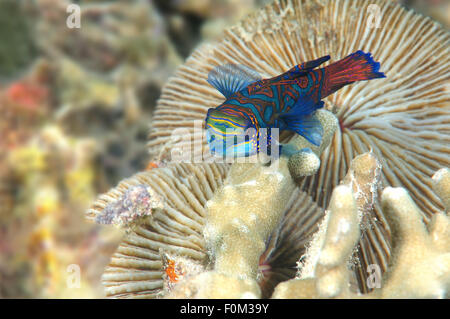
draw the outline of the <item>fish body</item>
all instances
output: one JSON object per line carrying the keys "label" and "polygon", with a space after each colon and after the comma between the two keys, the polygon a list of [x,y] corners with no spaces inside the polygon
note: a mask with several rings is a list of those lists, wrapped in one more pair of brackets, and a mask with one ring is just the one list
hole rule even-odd
{"label": "fish body", "polygon": [[[212,70],[208,77],[208,82],[220,91],[227,98],[222,104],[213,109],[209,109],[205,122],[207,137],[211,152],[220,156],[229,155],[240,157],[253,155],[259,152],[264,142],[266,151],[270,150],[272,128],[293,131],[301,135],[314,145],[320,145],[323,133],[321,125],[315,115],[316,110],[320,108],[325,104],[321,100],[344,86],[355,82],[385,77],[384,73],[378,72],[380,64],[372,59],[371,54],[358,51],[343,59],[322,68],[316,68],[330,59],[329,55],[318,59],[297,65],[286,72],[273,78],[263,79],[254,71],[242,65],[230,65],[220,66]],[[268,129],[262,135],[263,128]]]}

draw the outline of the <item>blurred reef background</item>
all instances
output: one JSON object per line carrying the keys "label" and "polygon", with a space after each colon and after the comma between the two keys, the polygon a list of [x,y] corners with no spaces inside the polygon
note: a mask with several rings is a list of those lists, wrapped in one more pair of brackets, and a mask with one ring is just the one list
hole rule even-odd
{"label": "blurred reef background", "polygon": [[[0,298],[100,298],[105,295],[99,281],[103,270],[123,236],[120,230],[87,222],[83,214],[99,193],[105,192],[121,180],[145,169],[148,164],[146,140],[152,121],[152,113],[162,87],[177,67],[201,42],[219,40],[224,28],[235,23],[271,0],[134,0],[108,1],[0,0],[0,145],[3,150],[0,154]],[[450,0],[404,0],[399,2],[450,27]],[[66,21],[69,15],[67,8],[72,2],[81,6],[81,28],[67,28]],[[71,289],[68,283],[73,277],[73,265],[79,266],[81,283],[79,289]]]}

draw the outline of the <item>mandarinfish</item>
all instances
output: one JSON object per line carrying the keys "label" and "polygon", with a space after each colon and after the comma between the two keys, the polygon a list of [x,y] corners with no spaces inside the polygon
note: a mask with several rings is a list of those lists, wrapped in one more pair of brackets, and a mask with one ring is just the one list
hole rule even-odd
{"label": "mandarinfish", "polygon": [[[351,83],[385,77],[384,73],[378,71],[381,64],[372,59],[371,54],[359,50],[346,57],[325,67],[314,69],[330,59],[329,55],[296,66],[281,75],[268,79],[262,79],[257,72],[243,65],[231,64],[216,67],[209,73],[207,81],[224,95],[226,99],[219,107],[209,109],[206,118],[206,130],[207,140],[211,152],[216,155],[238,157],[255,155],[262,150],[270,154],[271,136],[271,129],[276,128],[280,131],[287,130],[292,131],[302,136],[314,145],[321,145],[323,130],[321,125],[314,112],[325,104],[322,99]],[[281,152],[283,146],[279,145]]]}

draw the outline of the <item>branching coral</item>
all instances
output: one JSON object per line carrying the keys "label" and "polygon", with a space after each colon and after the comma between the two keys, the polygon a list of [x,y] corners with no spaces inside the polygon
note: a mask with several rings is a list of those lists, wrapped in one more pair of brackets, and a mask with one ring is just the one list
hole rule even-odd
{"label": "branching coral", "polygon": [[[115,298],[203,296],[212,295],[208,285],[196,285],[203,280],[198,278],[196,274],[213,281],[234,281],[236,286],[253,287],[256,296],[260,291],[253,278],[242,281],[235,276],[221,275],[208,275],[214,266],[214,255],[210,259],[202,234],[207,218],[198,218],[196,214],[189,214],[189,211],[197,211],[206,217],[208,199],[212,198],[228,172],[227,166],[215,164],[211,165],[201,165],[171,164],[165,168],[161,167],[154,167],[149,170],[121,183],[114,189],[99,198],[87,215],[90,219],[103,221],[105,214],[113,208],[114,214],[124,212],[127,218],[133,215],[137,218],[129,223],[115,223],[128,229],[128,234],[112,259],[103,277],[107,295]],[[297,189],[286,202],[282,221],[267,241],[265,250],[261,255],[258,262],[256,280],[264,297],[270,297],[274,286],[280,282],[294,277],[297,258],[304,253],[304,245],[317,228],[317,222],[323,215],[323,210],[314,203],[307,195]],[[146,214],[147,218],[140,218],[127,209],[123,210],[123,200],[132,198],[126,194],[137,187],[141,189],[143,185],[157,193],[163,203],[156,205],[150,205],[151,209]],[[186,246],[191,240],[199,253],[194,254],[176,247],[180,245]],[[224,291],[216,290],[217,296],[228,297],[231,290]],[[211,171],[220,171],[220,175],[211,175]],[[127,207],[139,206],[140,200]],[[195,237],[192,232],[191,227],[195,227]],[[241,296],[240,290],[234,291]],[[285,165],[284,172],[288,172]]]}
{"label": "branching coral", "polygon": [[[449,298],[450,294],[450,219],[444,212],[438,213],[433,216],[428,229],[423,222],[420,210],[415,204],[404,188],[389,188],[384,189],[382,197],[383,209],[386,213],[392,232],[393,251],[389,267],[381,289],[374,292],[374,296],[379,296],[383,298]],[[442,169],[435,174],[435,190],[442,195],[443,203],[449,196],[450,170]],[[449,206],[445,206],[448,214]],[[446,192],[441,191],[446,188]]]}
{"label": "branching coral", "polygon": [[368,206],[373,205],[373,197],[376,191],[379,175],[379,164],[371,152],[357,157],[353,161],[349,172],[344,180],[344,184],[335,188],[330,203],[329,209],[321,223],[307,251],[300,264],[300,273],[298,278],[279,285],[273,296],[288,297],[283,294],[298,294],[299,297],[325,297],[346,296],[350,293],[349,284],[351,275],[347,264],[354,252],[354,247],[359,239],[360,233],[359,226]]}
{"label": "branching coral", "polygon": [[[145,297],[164,295],[171,297],[227,297],[247,295],[258,297],[261,293],[258,284],[260,277],[260,260],[272,235],[277,232],[295,186],[288,167],[289,158],[283,156],[269,165],[257,164],[234,164],[228,174],[225,165],[170,165],[166,168],[155,168],[137,175],[101,197],[87,215],[99,222],[107,221],[131,228],[131,232],[114,257],[104,276],[108,294],[118,297],[140,296]],[[324,142],[329,142],[337,126],[337,122],[333,114],[327,111],[321,111],[319,117],[324,128]],[[183,280],[175,285],[181,275],[174,270],[178,264],[201,264],[204,271],[191,271],[189,266],[183,274]],[[301,150],[314,147],[302,137],[298,136],[290,146]],[[312,167],[309,162],[296,164],[298,174],[303,174],[302,167]],[[131,196],[138,189],[146,194],[144,203],[138,196]],[[148,218],[142,221],[139,212],[144,204]],[[160,249],[179,256],[165,258]],[[261,192],[265,194],[270,201],[259,201]],[[230,289],[219,289],[226,281]],[[220,187],[220,180],[227,176],[224,186]],[[151,205],[148,199],[160,198]],[[313,149],[319,153],[325,146]],[[197,284],[206,281],[212,285]],[[207,242],[205,247],[202,234]],[[186,257],[191,259],[188,263]]]}
{"label": "branching coral", "polygon": [[[314,173],[318,168],[317,156],[313,155],[312,159],[307,156],[299,156],[294,159],[283,157],[267,166],[259,164],[233,164],[224,185],[214,196],[208,204],[207,222],[204,231],[204,235],[214,263],[214,272],[210,273],[210,280],[215,283],[215,278],[226,278],[249,288],[249,291],[232,290],[228,292],[222,287],[212,285],[202,291],[204,297],[235,296],[239,297],[247,292],[259,298],[260,292],[256,290],[259,260],[266,247],[269,237],[276,229],[280,223],[290,196],[294,190],[295,184],[290,174],[288,166],[298,175],[304,175]],[[322,145],[314,150],[319,153],[326,147],[337,127],[337,121],[329,111],[322,111],[319,116],[325,133]],[[313,146],[303,138],[298,135],[291,144],[301,150]],[[301,151],[300,153],[315,154],[311,151]],[[222,279],[217,279],[217,284],[221,283]]]}
{"label": "branching coral", "polygon": [[[422,219],[422,215],[405,189],[388,187],[382,192],[382,205],[392,231],[392,240],[393,250],[388,270],[382,280],[380,271],[373,273],[374,278],[369,278],[376,289],[369,294],[361,295],[350,291],[350,271],[348,265],[353,253],[353,249],[359,237],[360,222],[358,216],[358,195],[348,184],[336,187],[330,203],[329,212],[322,223],[319,231],[315,237],[306,258],[306,263],[302,265],[300,277],[277,285],[273,298],[327,298],[331,297],[348,298],[448,298],[450,283],[450,219],[443,213],[435,214],[428,230]],[[434,174],[435,188],[445,203],[448,194],[441,191],[449,186],[450,170],[443,169]],[[305,266],[311,261],[317,260],[312,269]],[[373,265],[372,269],[376,269],[380,265]]]}
{"label": "branching coral", "polygon": [[[151,215],[142,222],[138,217],[131,225],[130,233],[114,256],[103,278],[109,295],[117,297],[220,298],[259,298],[266,279],[260,257],[270,261],[270,256],[291,249],[289,256],[300,251],[287,247],[288,238],[278,241],[282,235],[273,227],[281,223],[274,220],[285,205],[275,207],[255,207],[254,201],[247,197],[247,206],[242,206],[242,195],[251,193],[246,187],[251,187],[256,192],[261,191],[257,185],[260,178],[271,179],[270,167],[255,166],[247,173],[242,166],[235,164],[228,173],[223,185],[207,195],[197,192],[207,186],[201,182],[198,190],[194,185],[209,168],[183,164],[139,174],[102,197],[90,212],[90,216],[98,218],[110,204],[119,202],[128,192],[143,184],[157,188],[164,204],[152,205]],[[354,249],[361,235],[360,229],[368,227],[365,221],[374,202],[381,167],[372,152],[355,157],[342,185],[335,189],[328,211],[317,231],[303,218],[303,232],[314,236],[299,264],[300,271],[298,278],[279,284],[274,293],[274,298],[318,298],[329,297],[348,298],[445,297],[448,289],[449,220],[443,213],[435,215],[428,234],[417,208],[403,189],[387,188],[383,193],[383,208],[393,232],[393,253],[387,273],[382,281],[380,266],[376,264],[362,270]],[[354,270],[374,272],[369,278],[368,287],[382,287],[369,294],[361,295],[356,284]],[[436,193],[448,199],[449,170],[442,170],[434,175]],[[276,171],[279,178],[274,189],[287,190],[290,178],[283,178],[283,174],[289,174],[285,157],[283,166]],[[194,236],[186,227],[194,227],[194,215],[189,215],[190,206],[206,215],[198,220]],[[183,181],[180,186],[169,172],[180,172]],[[181,189],[189,206],[184,205],[177,194]],[[315,205],[299,196],[300,201],[310,208]],[[319,209],[310,224],[317,225],[317,217],[322,215]],[[309,215],[298,207],[292,212],[303,213],[302,218]],[[203,199],[200,208],[192,196]],[[293,233],[286,225],[282,225],[281,231]],[[234,202],[222,203],[224,199],[235,198]],[[205,196],[212,196],[206,207]],[[224,207],[229,214],[225,216],[220,208]],[[258,171],[257,179],[248,178]],[[200,235],[203,229],[206,245]],[[255,213],[242,214],[245,209]],[[281,195],[276,197],[286,201]],[[283,220],[294,222],[292,218]],[[240,210],[235,204],[241,204]]]}
{"label": "branching coral", "polygon": [[[360,235],[358,225],[361,225],[363,218],[365,218],[372,207],[376,194],[380,168],[379,164],[372,153],[366,153],[357,157],[353,160],[349,171],[343,182],[347,188],[341,187],[335,189],[335,194],[330,203],[329,209],[333,214],[328,213],[324,218],[308,249],[300,268],[301,273],[299,277],[303,279],[313,277],[316,272],[323,272],[332,269],[332,276],[338,276],[341,281],[346,279],[348,276],[345,266],[347,255],[353,252],[353,248]],[[341,292],[339,291],[329,291],[325,294],[334,295]],[[331,289],[340,289],[340,287],[334,287]]]}

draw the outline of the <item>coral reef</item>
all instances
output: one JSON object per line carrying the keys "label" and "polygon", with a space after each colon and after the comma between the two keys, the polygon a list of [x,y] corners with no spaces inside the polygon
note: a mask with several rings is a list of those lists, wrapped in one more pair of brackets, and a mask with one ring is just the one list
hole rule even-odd
{"label": "coral reef", "polygon": [[177,256],[167,258],[174,260],[175,265],[180,262],[178,257],[192,259],[193,264],[207,264],[207,258],[202,232],[206,210],[204,206],[221,184],[227,172],[227,167],[223,165],[213,164],[194,165],[190,164],[180,164],[161,168],[154,168],[123,181],[115,188],[100,197],[88,212],[88,217],[94,220],[103,214],[104,209],[113,203],[118,202],[130,189],[139,185],[145,185],[151,189],[151,193],[161,198],[162,203],[155,203],[149,216],[138,224],[128,229],[128,234],[118,248],[104,274],[102,278],[107,296],[122,297],[153,297],[160,296],[164,286],[169,286],[170,277],[164,277],[166,273],[163,269],[163,254],[172,254]]}
{"label": "coral reef", "polygon": [[[104,230],[103,234],[109,237],[109,243],[100,241],[100,229],[83,222],[81,216],[72,212],[85,209],[95,196],[97,192],[94,179],[95,173],[93,141],[88,139],[70,139],[57,126],[45,126],[39,134],[23,144],[11,149],[3,165],[9,170],[9,177],[15,187],[11,204],[1,216],[2,230],[2,255],[0,259],[0,275],[2,284],[0,292],[3,297],[27,296],[46,297],[57,295],[63,297],[95,296],[99,294],[98,273],[120,238],[120,234],[114,234],[114,230]],[[71,263],[81,267],[83,276],[78,290],[70,289],[66,286],[67,268]],[[88,242],[95,242],[106,250],[96,252],[97,256],[95,260],[87,258],[92,252],[80,248]],[[17,289],[24,289],[20,292],[9,291],[6,286],[10,278],[15,278]],[[86,237],[81,241],[73,241],[80,233]],[[14,269],[23,269],[17,274]]]}
{"label": "coral reef", "polygon": [[[176,211],[159,203],[153,204],[151,216],[142,223],[138,217],[128,236],[114,256],[103,278],[109,296],[120,297],[213,298],[254,298],[270,295],[273,289],[265,287],[265,266],[259,257],[290,250],[288,257],[300,252],[298,278],[283,282],[289,276],[274,281],[277,285],[273,298],[362,298],[447,297],[450,271],[448,260],[449,219],[442,213],[434,215],[428,231],[417,208],[404,189],[387,187],[382,194],[383,209],[392,229],[393,253],[386,273],[382,279],[380,265],[369,265],[369,269],[361,269],[355,253],[361,230],[367,227],[365,219],[375,201],[381,168],[372,152],[355,157],[342,184],[335,189],[329,207],[320,223],[316,219],[323,216],[322,210],[316,210],[313,225],[320,224],[318,230],[312,226],[300,245],[309,247],[306,252],[286,247],[286,239],[279,244],[277,230],[267,236],[280,222],[269,220],[277,218],[283,203],[273,207],[255,207],[254,201],[241,199],[247,186],[260,193],[259,185],[265,185],[257,178],[270,179],[270,168],[251,164],[253,169],[235,163],[228,172],[222,165],[222,173],[227,175],[222,186],[216,187],[210,200],[203,199],[201,204],[195,199],[200,197],[198,190],[204,189],[205,183],[195,186],[205,173],[209,182],[213,180],[207,170],[215,167],[205,163],[202,169],[195,165],[181,164],[164,168],[155,168],[126,181],[102,197],[90,212],[91,218],[97,218],[110,203],[120,202],[126,193],[143,184],[157,187],[163,202],[179,202]],[[434,187],[445,203],[448,198],[450,170],[442,169],[433,176]],[[188,215],[189,208],[171,195],[183,191],[191,206],[206,215],[198,222],[195,235],[188,235],[187,226],[193,227],[194,215]],[[381,287],[368,294],[360,294],[355,271],[373,271],[367,286],[374,288]],[[285,167],[280,169],[278,183],[271,183],[275,189],[285,191],[288,183],[294,183],[289,177],[284,180],[284,187],[280,187],[283,173],[288,174],[287,159],[283,159]],[[162,220],[166,223],[179,221],[178,228],[181,232],[175,241],[175,229],[163,228]],[[241,204],[246,201],[253,213],[241,214],[247,208]],[[232,218],[222,213],[224,208],[237,215]],[[197,242],[196,253],[185,249]],[[304,197],[299,200],[310,209],[314,206],[312,202],[305,203]],[[182,172],[177,179],[170,172]],[[297,207],[293,213],[306,213]],[[279,229],[291,233],[284,225]],[[282,196],[276,196],[283,201],[289,201]],[[179,178],[183,187],[174,181]],[[231,202],[222,203],[224,197]],[[286,218],[290,214],[285,212],[282,216]],[[284,219],[294,223],[293,219]]]}
{"label": "coral reef", "polygon": [[[153,165],[149,160],[144,145],[153,110],[162,86],[185,55],[201,41],[202,37],[216,37],[224,24],[237,19],[257,5],[256,1],[249,1],[235,10],[233,1],[207,0],[207,7],[214,10],[203,16],[196,10],[186,10],[177,4],[169,10],[165,9],[168,3],[143,0],[119,1],[54,1],[50,0],[16,1],[1,1],[2,12],[0,37],[4,40],[0,50],[0,102],[2,110],[0,145],[5,152],[0,153],[0,297],[53,297],[70,296],[99,297],[104,296],[98,285],[102,268],[120,236],[121,230],[99,225],[86,224],[81,213],[92,198],[124,178]],[[65,289],[68,274],[64,268],[71,263],[79,265],[82,271],[82,287],[91,289]],[[69,4],[78,4],[81,9],[81,28],[66,28]],[[35,244],[26,245],[25,238],[35,238]],[[46,140],[57,136],[58,142]],[[42,184],[43,192],[35,191]],[[37,214],[37,210],[48,213]]]}
{"label": "coral reef", "polygon": [[[218,44],[205,44],[191,55],[164,87],[154,115],[148,146],[154,160],[170,162],[173,148],[188,149],[193,144],[204,145],[203,149],[194,154],[208,160],[206,142],[195,126],[202,122],[208,109],[221,104],[221,97],[206,81],[208,72],[217,65],[229,63],[240,63],[253,68],[264,77],[277,75],[296,64],[330,54],[335,60],[359,49],[369,52],[380,62],[387,79],[348,86],[325,99],[326,108],[336,114],[340,125],[328,148],[320,154],[320,166],[316,174],[296,179],[301,190],[306,191],[321,208],[328,207],[333,190],[345,176],[353,158],[371,150],[381,163],[380,190],[389,187],[405,187],[428,223],[434,214],[442,211],[442,205],[432,188],[429,176],[442,167],[450,166],[448,152],[449,136],[447,128],[449,111],[448,68],[450,61],[448,52],[449,34],[442,26],[393,2],[380,0],[370,3],[366,1],[291,1],[277,1],[245,19],[237,25],[226,30],[223,38]],[[357,256],[363,265],[379,264],[383,273],[387,268],[390,252],[390,229],[377,195],[359,242]],[[381,12],[379,27],[370,27],[371,14],[367,7],[372,4],[378,6]],[[370,289],[366,287],[367,272],[357,273],[360,289],[367,293]],[[289,141],[290,135],[282,135],[282,141]],[[301,152],[297,157],[314,155]]]}
{"label": "coral reef", "polygon": [[136,185],[125,192],[117,201],[106,206],[101,215],[96,216],[96,223],[103,224],[113,224],[121,226],[127,226],[132,222],[137,223],[139,219],[145,218],[147,216],[151,215],[153,209],[159,208],[163,209],[162,198],[157,195],[152,189],[143,185]]}
{"label": "coral reef", "polygon": [[[380,29],[366,30],[368,3],[355,0],[352,4],[290,1],[275,2],[226,32],[224,39],[214,46],[206,45],[199,48],[168,82],[157,105],[148,144],[154,162],[171,170],[178,169],[180,164],[170,163],[176,151],[190,150],[193,158],[210,159],[202,132],[197,126],[203,119],[208,108],[220,104],[220,97],[206,82],[206,76],[214,65],[230,62],[250,65],[265,76],[275,75],[297,63],[328,54],[342,56],[359,48],[372,52],[377,60],[383,61],[389,81],[359,84],[345,88],[326,100],[327,109],[318,113],[327,133],[321,146],[315,147],[298,136],[282,135],[282,140],[289,142],[290,155],[269,164],[234,163],[226,174],[221,176],[222,186],[218,186],[199,209],[204,212],[199,228],[201,258],[193,257],[191,253],[180,254],[178,247],[171,259],[156,251],[159,244],[162,250],[172,246],[159,237],[165,232],[153,225],[150,218],[139,224],[149,232],[139,231],[139,235],[153,239],[144,253],[134,230],[113,259],[104,277],[108,295],[114,297],[181,297],[196,298],[269,297],[277,283],[293,277],[274,256],[301,257],[299,278],[321,297],[356,297],[373,289],[367,269],[375,265],[380,276],[388,269],[394,269],[396,248],[394,226],[390,224],[389,209],[382,209],[379,197],[380,190],[399,186],[407,189],[426,224],[441,210],[442,204],[432,188],[429,178],[433,171],[449,164],[448,155],[443,151],[449,137],[442,125],[446,125],[448,111],[445,68],[450,62],[445,44],[448,34],[428,19],[407,11],[395,4],[380,0],[376,2],[383,12]],[[141,184],[154,188],[155,182],[150,179],[164,169],[157,167],[122,184],[100,199],[90,212],[89,216],[100,216],[105,208],[133,185]],[[404,55],[388,54],[390,42],[404,35],[429,43],[427,49],[417,44],[405,44],[399,51],[406,50]],[[407,61],[432,52],[441,58],[439,65],[427,60],[420,67]],[[313,211],[313,222],[294,226],[293,221],[309,206]],[[287,213],[293,195],[308,199],[298,212]],[[181,259],[188,257],[202,264],[201,271],[189,271]],[[287,228],[308,248],[286,244]],[[349,33],[354,40],[351,44],[334,41],[337,31]],[[394,26],[392,20],[410,20],[416,28]],[[141,273],[140,266],[147,262],[153,276]],[[157,210],[161,216],[170,216],[170,209]],[[410,88],[419,80],[424,84],[419,90]],[[319,226],[318,221],[324,214],[325,206],[330,209]],[[336,13],[348,17],[344,20],[335,19]],[[139,260],[135,265],[129,261],[133,256]],[[189,172],[201,164],[189,165]],[[170,189],[176,189],[176,182],[170,182]],[[195,189],[190,183],[185,192]],[[192,143],[203,147],[192,149]],[[167,198],[167,189],[160,196]],[[190,232],[184,231],[186,241]],[[429,106],[422,109],[424,100]]]}
{"label": "coral reef", "polygon": [[52,1],[38,0],[35,6],[37,23],[35,27],[37,36],[36,41],[45,59],[51,66],[53,81],[54,101],[57,107],[54,113],[55,120],[74,135],[95,137],[100,151],[99,159],[108,185],[113,185],[122,179],[144,169],[147,163],[146,151],[142,146],[145,141],[149,123],[151,123],[152,112],[161,87],[181,60],[169,40],[163,21],[151,2],[141,0],[120,2],[102,3],[80,2],[82,28],[60,28],[60,25],[65,25],[67,16],[66,8],[72,1],[61,1],[56,4]]}
{"label": "coral reef", "polygon": [[[235,292],[239,297],[244,293],[239,290],[212,289],[207,285],[196,285],[204,279],[219,284],[225,281],[234,282],[233,287],[248,287],[252,295],[269,297],[275,285],[294,276],[296,261],[304,251],[304,246],[316,229],[317,222],[323,215],[323,211],[303,193],[297,190],[270,208],[265,206],[260,212],[248,200],[247,210],[254,210],[255,221],[241,214],[239,207],[231,202],[226,204],[236,213],[236,218],[227,218],[222,209],[211,213],[211,207],[221,208],[223,196],[231,191],[237,203],[242,203],[242,196],[246,196],[248,190],[257,196],[269,181],[274,182],[270,192],[281,192],[295,187],[287,166],[288,158],[280,158],[282,168],[279,172],[276,162],[267,167],[260,164],[235,164],[228,173],[228,166],[224,164],[170,164],[166,167],[155,167],[122,182],[115,188],[100,197],[88,212],[88,217],[93,220],[102,219],[111,207],[123,207],[123,199],[130,198],[126,195],[137,187],[149,189],[162,202],[154,202],[147,211],[147,218],[142,219],[137,216],[134,222],[118,224],[129,231],[104,273],[103,280],[108,296],[117,298],[156,297],[166,296],[171,298],[184,297],[231,297]],[[248,254],[255,245],[245,231],[262,239],[260,252]],[[324,111],[323,119],[334,123],[327,131],[331,136],[338,123],[329,120],[334,117],[330,112]],[[237,237],[247,237],[251,246],[245,247],[233,244]],[[217,236],[207,236],[208,230],[221,232],[224,238],[222,247],[217,241]],[[229,268],[228,259],[239,259],[242,263]],[[228,249],[222,249],[222,253],[211,253],[214,247],[225,248],[228,244]],[[236,227],[236,223],[242,223],[241,227]],[[241,252],[247,254],[240,257]]]}
{"label": "coral reef", "polygon": [[[275,289],[273,298],[404,298],[448,298],[450,285],[450,218],[443,212],[435,214],[428,228],[423,222],[422,214],[405,189],[388,187],[382,191],[382,205],[392,232],[392,253],[387,271],[381,279],[381,272],[375,270],[370,279],[375,290],[365,296],[350,291],[350,272],[348,264],[351,260],[354,247],[360,234],[360,224],[358,216],[358,193],[348,185],[342,185],[334,189],[327,215],[321,223],[320,230],[313,240],[302,266],[298,278],[281,283]],[[438,171],[433,177],[435,190],[439,193],[448,213],[449,207],[445,201],[449,194],[448,186],[450,179],[450,170],[446,168]]]}
{"label": "coral reef", "polygon": [[[251,294],[256,297],[260,297],[261,293],[256,289],[259,260],[266,247],[269,237],[276,229],[280,223],[288,201],[295,187],[287,162],[291,164],[292,170],[298,175],[303,175],[314,173],[318,168],[318,163],[314,157],[320,156],[320,151],[326,148],[337,127],[337,122],[333,114],[327,111],[320,111],[318,116],[324,129],[324,137],[321,146],[314,148],[318,155],[311,158],[306,157],[287,158],[283,156],[268,166],[259,164],[237,163],[233,164],[223,186],[207,204],[208,211],[204,232],[204,236],[214,264],[214,271],[209,274],[210,280],[220,285],[223,280],[234,281],[239,286],[248,287],[250,291],[220,289],[214,285],[204,288],[200,297],[215,298],[229,295],[239,297],[246,293]],[[302,137],[298,136],[289,145],[295,145],[300,150],[309,149],[313,146]],[[306,153],[310,155],[310,151],[301,151],[297,154]]]}
{"label": "coral reef", "polygon": [[[18,1],[0,1],[0,105],[3,113],[0,119],[0,284],[0,297],[104,297],[99,278],[112,253],[116,250],[102,278],[108,297],[141,297],[270,297],[275,287],[295,277],[309,283],[307,291],[319,296],[358,297],[448,297],[448,218],[441,210],[449,205],[448,171],[442,170],[429,179],[437,169],[449,166],[448,101],[448,32],[429,19],[387,1],[280,0],[249,16],[245,15],[271,0],[148,1],[52,0]],[[327,139],[319,149],[296,136],[282,135],[283,142],[290,142],[291,155],[270,164],[198,164],[170,163],[173,155],[197,142],[205,147],[202,126],[207,108],[216,106],[222,98],[205,81],[209,70],[222,63],[242,63],[257,70],[265,77],[281,73],[294,64],[329,54],[336,60],[357,49],[371,51],[389,77],[384,82],[359,84],[342,90],[325,100],[327,109],[318,114],[329,129]],[[318,258],[327,232],[339,232],[326,219],[349,217],[352,234],[340,252],[328,251],[328,261]],[[447,2],[422,0],[400,0],[447,24]],[[353,194],[354,204],[348,211],[333,206],[332,191],[343,181],[338,196]],[[81,5],[81,28],[66,28],[69,4]],[[87,216],[102,225],[88,224],[82,215],[90,201],[122,180],[118,186],[96,200]],[[71,289],[68,280],[76,269],[80,269],[80,289]],[[194,148],[194,156],[211,161],[207,147]],[[149,142],[150,162],[145,146],[149,124],[151,130]],[[379,26],[374,18],[373,4],[380,9]],[[398,283],[405,275],[411,284],[403,289]],[[409,205],[411,213],[404,217],[398,208]],[[371,150],[366,161],[358,161],[358,155]],[[203,39],[218,41],[196,48]],[[178,65],[188,56],[186,63],[169,79]],[[222,29],[244,19],[223,34]],[[411,198],[396,190],[402,186]],[[248,243],[247,248],[236,245],[239,241]],[[292,291],[291,297],[307,296]],[[412,226],[405,230],[404,219]],[[222,210],[230,209],[230,219]],[[376,278],[383,278],[380,289]],[[382,167],[374,164],[375,155]],[[156,102],[164,85],[162,97]]]}

